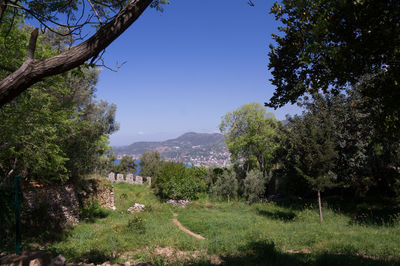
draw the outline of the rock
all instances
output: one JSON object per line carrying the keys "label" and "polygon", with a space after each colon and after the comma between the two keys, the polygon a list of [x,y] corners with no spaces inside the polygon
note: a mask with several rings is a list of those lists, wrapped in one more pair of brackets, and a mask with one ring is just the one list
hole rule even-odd
{"label": "rock", "polygon": [[137,203],[135,203],[133,207],[128,208],[128,210],[127,211],[131,213],[140,212],[143,210],[144,210],[145,206],[145,205]]}
{"label": "rock", "polygon": [[177,206],[184,207],[190,203],[188,200],[171,200],[173,199],[169,200],[166,202],[172,205],[175,206]]}
{"label": "rock", "polygon": [[52,259],[50,263],[51,266],[64,266],[65,264],[66,259],[65,258],[63,255],[59,254],[59,255]]}
{"label": "rock", "polygon": [[40,259],[35,259],[33,260],[32,260],[29,262],[29,266],[45,266],[45,265],[41,263]]}

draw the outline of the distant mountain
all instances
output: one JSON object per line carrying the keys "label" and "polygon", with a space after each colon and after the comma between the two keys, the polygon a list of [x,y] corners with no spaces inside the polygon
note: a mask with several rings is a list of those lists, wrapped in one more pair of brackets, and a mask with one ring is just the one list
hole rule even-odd
{"label": "distant mountain", "polygon": [[138,158],[142,153],[147,151],[156,150],[160,153],[162,157],[168,160],[181,161],[187,163],[192,163],[196,165],[217,165],[224,166],[229,164],[230,155],[224,140],[224,135],[217,133],[200,133],[190,132],[182,135],[175,139],[172,139],[160,142],[136,142],[130,145],[121,147],[115,147],[114,152],[118,155],[129,155]]}

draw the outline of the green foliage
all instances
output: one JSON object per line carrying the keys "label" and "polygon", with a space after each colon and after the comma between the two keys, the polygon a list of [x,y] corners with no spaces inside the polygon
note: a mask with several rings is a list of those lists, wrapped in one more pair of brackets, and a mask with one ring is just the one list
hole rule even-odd
{"label": "green foliage", "polygon": [[128,231],[132,231],[142,233],[146,232],[145,231],[145,225],[144,221],[142,217],[138,215],[134,215],[134,217],[128,220],[127,229]]}
{"label": "green foliage", "polygon": [[244,181],[244,194],[247,198],[249,202],[253,203],[254,202],[260,201],[260,200],[264,195],[265,197],[266,185],[267,181],[266,179],[260,171],[256,170],[251,170],[247,175]]}
{"label": "green foliage", "polygon": [[195,168],[191,168],[187,167],[182,163],[176,162],[163,162],[160,170],[157,177],[154,182],[155,187],[159,196],[164,199],[185,199],[190,200],[198,198],[198,193],[205,191],[205,183],[202,177],[203,170],[199,170]]}
{"label": "green foliage", "polygon": [[225,170],[222,175],[218,178],[212,189],[213,194],[227,198],[229,203],[231,198],[233,198],[237,197],[238,191],[238,181],[236,177],[236,173],[231,169],[227,170]]}
{"label": "green foliage", "polygon": [[125,174],[137,172],[136,171],[137,166],[135,162],[132,158],[131,156],[123,156],[119,163],[115,166],[113,171],[117,172],[115,173],[120,173]]}
{"label": "green foliage", "polygon": [[144,152],[140,157],[140,164],[139,162],[140,168],[140,172],[142,176],[156,178],[161,165],[161,160],[160,155],[158,151],[150,151],[148,152]]}
{"label": "green foliage", "polygon": [[[101,172],[106,153],[109,152],[108,143],[108,135],[118,129],[118,124],[114,121],[116,106],[102,101],[98,102],[94,101],[94,92],[99,70],[91,68],[79,68],[63,74],[47,78],[40,82],[11,102],[3,106],[0,110],[0,163],[0,174],[2,182],[9,182],[11,174],[19,174],[26,179],[35,179],[43,182],[64,181],[70,178],[77,178],[94,171]],[[36,53],[38,58],[51,56],[57,53],[57,49],[62,49],[61,40],[52,39],[48,33],[39,38]],[[14,43],[15,39],[27,38],[29,29],[14,27],[1,45],[5,47]],[[7,57],[0,57],[0,65],[9,63],[14,65],[8,57],[14,55],[19,62],[15,64],[20,64],[24,58],[16,55],[21,47],[14,51],[15,54],[6,54]],[[1,28],[3,34],[5,29]]]}
{"label": "green foliage", "polygon": [[87,205],[80,209],[79,214],[81,220],[93,223],[94,221],[95,223],[96,218],[104,218],[108,216],[109,212],[101,207],[97,200],[90,200],[87,204]]}
{"label": "green foliage", "polygon": [[[269,65],[273,77],[271,80],[276,90],[268,105],[275,108],[280,107],[289,102],[294,103],[303,95],[331,91],[335,93],[360,84],[366,84],[366,89],[363,94],[379,101],[382,113],[379,125],[398,137],[399,131],[399,112],[397,100],[400,96],[399,84],[400,76],[400,67],[398,63],[400,58],[400,29],[397,24],[400,16],[400,2],[396,0],[382,1],[369,0],[355,1],[331,1],[327,0],[309,1],[285,0],[280,3],[275,3],[271,11],[282,25],[278,28],[281,34],[272,34],[276,44],[270,46]],[[369,106],[374,109],[374,104]]]}
{"label": "green foliage", "polygon": [[273,155],[274,151],[278,148],[278,129],[279,125],[277,121],[271,113],[267,113],[265,107],[257,103],[250,103],[242,106],[238,109],[225,115],[222,119],[220,126],[220,130],[225,136],[225,141],[231,154],[231,160],[235,163],[239,163],[243,162],[243,167],[248,171],[257,167],[265,175],[272,165]]}

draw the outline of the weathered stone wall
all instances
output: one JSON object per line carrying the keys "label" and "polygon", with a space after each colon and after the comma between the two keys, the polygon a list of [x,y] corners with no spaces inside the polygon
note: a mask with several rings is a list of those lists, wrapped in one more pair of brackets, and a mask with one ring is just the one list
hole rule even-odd
{"label": "weathered stone wall", "polygon": [[107,181],[106,182],[95,179],[81,181],[79,185],[68,184],[48,186],[28,186],[23,189],[24,204],[23,221],[24,226],[35,228],[41,228],[44,226],[50,227],[47,229],[57,229],[52,226],[63,227],[76,225],[79,221],[79,208],[86,206],[89,201],[93,200],[97,200],[102,207],[110,209],[115,209],[114,202],[114,189],[111,183]]}
{"label": "weathered stone wall", "polygon": [[53,186],[33,187],[23,189],[24,205],[23,222],[25,226],[38,227],[42,226],[41,222],[46,223],[50,226],[53,221],[60,227],[75,225],[79,222],[79,202],[73,185],[68,184],[66,185]]}
{"label": "weathered stone wall", "polygon": [[114,202],[114,189],[112,183],[107,180],[103,178],[94,178],[92,179],[83,180],[76,188],[77,193],[78,191],[78,197],[80,201],[83,206],[87,206],[88,201],[97,200],[100,205],[105,208],[111,209],[115,209]]}

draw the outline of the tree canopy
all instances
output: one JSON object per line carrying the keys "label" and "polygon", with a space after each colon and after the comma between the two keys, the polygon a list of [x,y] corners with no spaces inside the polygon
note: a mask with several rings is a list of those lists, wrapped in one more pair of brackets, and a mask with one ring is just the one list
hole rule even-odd
{"label": "tree canopy", "polygon": [[220,130],[225,136],[225,141],[231,154],[231,160],[234,162],[246,165],[247,172],[256,166],[265,176],[266,171],[271,167],[271,163],[274,150],[277,148],[278,129],[279,127],[278,122],[271,113],[267,113],[265,107],[258,103],[249,103],[251,104],[246,104],[235,110],[226,114],[222,119],[220,126]]}
{"label": "tree canopy", "polygon": [[381,120],[383,126],[390,127],[397,132],[399,128],[399,106],[397,100],[400,96],[400,2],[396,0],[377,1],[373,0],[347,1],[340,1],[320,0],[316,1],[300,0],[283,0],[281,4],[275,3],[270,12],[281,22],[280,34],[274,34],[275,45],[270,45],[269,68],[273,76],[271,80],[276,89],[274,95],[266,105],[276,108],[280,107],[287,103],[295,103],[301,96],[315,93],[319,91],[337,93],[352,86],[365,84],[363,94],[379,100],[383,116]]}

